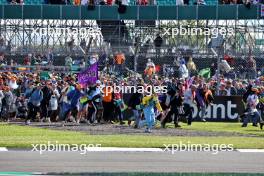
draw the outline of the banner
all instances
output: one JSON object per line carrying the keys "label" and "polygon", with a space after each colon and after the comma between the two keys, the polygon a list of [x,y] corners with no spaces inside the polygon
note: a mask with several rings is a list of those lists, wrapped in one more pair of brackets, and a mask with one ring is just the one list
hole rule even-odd
{"label": "banner", "polygon": [[[213,104],[206,109],[205,117],[206,121],[221,122],[225,121],[228,122],[237,122],[240,115],[244,113],[244,105],[242,101],[242,97],[240,96],[216,96],[215,95]],[[193,105],[193,120],[196,121],[200,121],[201,112],[196,105]],[[133,116],[132,110],[128,109],[124,112],[124,119],[131,119]],[[124,94],[123,97],[125,103],[127,104],[131,96],[131,94]]]}
{"label": "banner", "polygon": [[[243,114],[244,110],[244,105],[241,96],[215,96],[214,99],[213,105],[210,106],[206,109],[205,118],[208,121],[238,121],[239,115]],[[198,109],[196,105],[193,105],[193,118],[197,120],[199,120],[201,115],[201,111],[199,110]]]}
{"label": "banner", "polygon": [[42,80],[46,80],[50,79],[50,76],[48,71],[42,71],[40,74],[40,79]]}
{"label": "banner", "polygon": [[78,82],[83,86],[92,85],[90,84],[95,84],[98,78],[98,64],[96,63],[92,65],[82,72],[78,74]]}
{"label": "banner", "polygon": [[211,73],[210,68],[207,68],[200,70],[198,74],[203,77],[209,79],[211,77]]}

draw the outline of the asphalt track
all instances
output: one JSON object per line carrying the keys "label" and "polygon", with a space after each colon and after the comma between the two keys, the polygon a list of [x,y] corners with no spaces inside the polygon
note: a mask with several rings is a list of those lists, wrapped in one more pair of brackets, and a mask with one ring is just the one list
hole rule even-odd
{"label": "asphalt track", "polygon": [[24,151],[20,150],[21,151],[14,151],[0,152],[0,172],[18,172],[63,173],[67,172],[72,173],[108,172],[187,172],[196,172],[241,173],[264,173],[264,153],[242,153],[237,151],[227,152],[220,152],[217,154],[213,154],[210,152],[177,152],[174,154],[167,152],[88,152],[82,156],[79,152],[44,152],[41,156],[39,152]]}

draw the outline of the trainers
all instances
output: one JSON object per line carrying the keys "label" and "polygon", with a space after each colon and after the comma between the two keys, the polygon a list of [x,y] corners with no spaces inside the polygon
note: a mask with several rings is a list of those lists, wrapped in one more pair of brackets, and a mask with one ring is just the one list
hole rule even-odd
{"label": "trainers", "polygon": [[251,126],[258,127],[258,124],[254,124]]}
{"label": "trainers", "polygon": [[47,122],[50,123],[51,123],[51,122],[50,118],[47,118]]}
{"label": "trainers", "polygon": [[30,120],[28,120],[24,123],[27,125],[30,125]]}
{"label": "trainers", "polygon": [[200,120],[203,122],[206,122],[206,120],[204,119]]}
{"label": "trainers", "polygon": [[264,123],[260,123],[260,128],[262,131],[264,124]]}
{"label": "trainers", "polygon": [[76,123],[76,121],[74,117],[72,116],[71,115],[70,120],[71,122]]}
{"label": "trainers", "polygon": [[175,124],[175,128],[180,128],[182,127],[178,124]]}
{"label": "trainers", "polygon": [[145,133],[151,133],[151,130],[147,128],[146,130],[145,128]]}

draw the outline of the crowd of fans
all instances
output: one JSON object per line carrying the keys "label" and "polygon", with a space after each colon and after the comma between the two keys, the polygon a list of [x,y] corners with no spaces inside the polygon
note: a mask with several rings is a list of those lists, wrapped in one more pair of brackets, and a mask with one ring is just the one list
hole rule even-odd
{"label": "crowd of fans", "polygon": [[[155,65],[152,60],[148,60],[144,74],[140,74],[129,70],[122,66],[125,61],[124,55],[120,53],[115,59],[114,65],[106,65],[104,69],[100,71],[98,80],[93,84],[85,86],[79,83],[78,74],[62,73],[50,73],[43,77],[41,72],[14,72],[3,71],[0,75],[0,101],[1,119],[7,121],[18,119],[24,119],[28,126],[32,121],[62,122],[63,126],[66,122],[94,124],[109,123],[119,122],[123,126],[124,120],[128,120],[128,124],[136,128],[141,128],[146,125],[145,132],[149,133],[159,119],[162,127],[166,128],[166,123],[173,121],[176,128],[180,127],[179,122],[181,118],[191,126],[193,120],[192,115],[193,112],[192,105],[196,105],[201,112],[200,121],[207,121],[204,117],[206,108],[212,104],[216,95],[229,96],[237,95],[242,96],[245,104],[245,113],[240,115],[243,119],[243,127],[246,127],[249,121],[252,120],[254,126],[258,126],[263,127],[264,89],[264,79],[263,75],[258,76],[250,72],[248,79],[232,78],[225,72],[221,71],[219,91],[217,89],[218,83],[215,75],[209,76],[200,75],[195,64],[190,58],[186,64],[184,59],[175,59],[175,65],[179,64],[178,73],[164,76],[158,73]],[[121,92],[112,92],[107,94],[109,88],[118,85],[133,85],[146,87],[151,86],[167,86],[167,93],[160,93],[152,92],[152,94],[142,93],[136,92],[128,94]],[[66,64],[72,64],[72,58],[69,55],[65,60]],[[124,114],[130,111],[133,115],[127,119],[124,119]],[[90,65],[98,61],[92,56],[90,60]],[[255,67],[255,62],[252,57],[249,61]],[[231,59],[224,58],[225,66]],[[30,58],[27,62],[31,62]]]}

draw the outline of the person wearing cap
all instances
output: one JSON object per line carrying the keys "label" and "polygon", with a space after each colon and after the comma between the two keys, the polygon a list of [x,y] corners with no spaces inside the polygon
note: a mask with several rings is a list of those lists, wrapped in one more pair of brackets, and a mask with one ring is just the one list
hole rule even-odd
{"label": "person wearing cap", "polygon": [[146,133],[151,133],[151,130],[155,124],[155,114],[154,107],[156,107],[158,111],[159,111],[161,115],[163,115],[163,111],[159,102],[158,97],[155,93],[154,90],[152,90],[151,95],[147,95],[147,94],[143,97],[141,105],[143,110],[144,115],[146,123],[147,123],[147,128],[145,130]]}
{"label": "person wearing cap", "polygon": [[252,119],[253,126],[257,127],[259,125],[257,125],[260,120],[260,115],[257,109],[257,106],[259,102],[258,92],[259,93],[257,88],[253,87],[252,86],[251,91],[254,93],[250,95],[249,95],[247,99],[247,105],[248,109],[246,113],[245,114],[245,119],[244,117],[242,127],[247,127],[248,122],[251,117]]}

